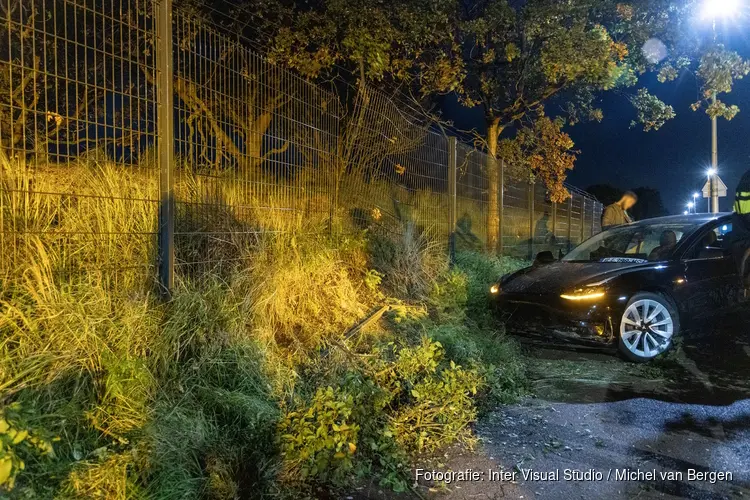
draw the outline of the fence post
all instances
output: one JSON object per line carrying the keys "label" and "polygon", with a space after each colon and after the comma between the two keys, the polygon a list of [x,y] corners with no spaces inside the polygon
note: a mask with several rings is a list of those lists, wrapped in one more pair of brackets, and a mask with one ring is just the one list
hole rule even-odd
{"label": "fence post", "polygon": [[535,201],[535,191],[533,182],[529,182],[528,187],[528,192],[529,200],[528,204],[529,208],[529,246],[528,250],[529,254],[529,260],[534,260],[534,229]]}
{"label": "fence post", "polygon": [[557,203],[553,201],[551,202],[552,208],[552,241],[554,245],[556,253],[560,252],[559,251],[559,246],[557,243]]}
{"label": "fence post", "polygon": [[456,253],[456,235],[457,213],[457,137],[448,137],[448,180],[449,202],[449,251],[451,263],[455,263]]}
{"label": "fence post", "polygon": [[175,211],[173,186],[174,126],[173,89],[172,7],[172,0],[159,0],[156,27],[156,49],[155,53],[157,76],[156,82],[157,104],[157,152],[160,175],[159,231],[158,238],[159,267],[158,271],[162,294],[166,299],[170,298],[174,283],[174,230]]}
{"label": "fence post", "polygon": [[585,239],[585,224],[586,202],[586,197],[582,195],[581,221],[580,240],[579,244],[580,243],[582,243]]}
{"label": "fence post", "polygon": [[504,253],[504,183],[504,160],[500,159],[500,172],[499,170],[500,183],[498,196],[499,210],[499,219],[500,223],[499,234],[499,246],[498,248],[499,256],[502,257]]}
{"label": "fence post", "polygon": [[570,193],[572,194],[568,200],[568,233],[567,237],[568,243],[568,254],[572,249],[572,215],[573,201],[574,193]]}

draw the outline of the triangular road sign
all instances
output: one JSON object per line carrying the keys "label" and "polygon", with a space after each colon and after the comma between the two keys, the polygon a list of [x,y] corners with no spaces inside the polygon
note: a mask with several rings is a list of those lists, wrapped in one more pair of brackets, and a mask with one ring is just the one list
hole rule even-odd
{"label": "triangular road sign", "polygon": [[[728,189],[725,183],[717,176],[715,176],[718,183],[718,197],[726,197],[728,193]],[[702,189],[703,198],[711,198],[711,184],[708,180]]]}

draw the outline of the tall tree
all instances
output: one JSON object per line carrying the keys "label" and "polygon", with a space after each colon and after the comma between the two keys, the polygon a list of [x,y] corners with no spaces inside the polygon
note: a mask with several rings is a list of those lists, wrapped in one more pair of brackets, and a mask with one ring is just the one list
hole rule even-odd
{"label": "tall tree", "polygon": [[607,206],[618,201],[624,192],[623,190],[609,184],[596,184],[587,187],[585,191],[594,196],[605,206]]}
{"label": "tall tree", "polygon": [[670,215],[664,206],[660,191],[656,189],[647,187],[639,187],[632,190],[638,195],[638,202],[630,211],[635,220],[639,220]]}
{"label": "tall tree", "polygon": [[[573,145],[562,126],[585,120],[602,120],[602,112],[595,104],[599,92],[613,90],[623,92],[636,108],[633,123],[642,125],[645,131],[656,130],[675,115],[674,109],[643,88],[633,92],[623,90],[636,85],[641,74],[659,70],[660,79],[674,78],[691,61],[701,60],[698,76],[705,83],[704,98],[711,100],[710,111],[728,117],[735,109],[712,103],[716,92],[726,91],[727,75],[734,79],[746,70],[726,54],[711,53],[685,33],[698,9],[697,0],[526,0],[420,0],[372,1],[354,8],[345,0],[317,0],[287,3],[289,17],[272,41],[271,56],[311,76],[340,76],[339,70],[353,71],[361,82],[386,80],[408,82],[424,96],[453,92],[465,106],[482,106],[486,123],[486,134],[481,138],[490,156],[486,167],[489,180],[488,248],[494,251],[500,238],[500,157],[513,161],[514,170],[544,182],[552,201],[562,201],[569,195],[562,184],[575,159]],[[545,110],[556,110],[548,117]]]}
{"label": "tall tree", "polygon": [[[628,5],[607,0],[531,0],[527,2],[510,2],[502,0],[487,0],[477,2],[459,1],[456,5],[453,28],[454,50],[450,58],[461,70],[463,78],[441,90],[456,92],[464,105],[483,107],[487,132],[484,138],[489,155],[487,170],[490,182],[489,195],[488,246],[492,251],[499,241],[500,231],[499,203],[500,171],[497,158],[502,157],[517,165],[524,165],[531,177],[543,180],[553,201],[564,201],[569,195],[562,184],[575,159],[572,142],[562,130],[562,126],[584,120],[601,120],[603,112],[594,105],[597,92],[633,86],[641,73],[654,66],[649,53],[641,49],[653,34],[664,30],[664,18],[672,13],[668,10],[659,12],[671,2],[659,0],[655,2],[638,1]],[[640,122],[655,121],[651,128],[658,128],[658,121],[673,114],[672,110],[642,89],[632,100],[641,107],[638,118]],[[552,103],[559,104],[562,109],[555,120],[548,118],[543,111]]]}

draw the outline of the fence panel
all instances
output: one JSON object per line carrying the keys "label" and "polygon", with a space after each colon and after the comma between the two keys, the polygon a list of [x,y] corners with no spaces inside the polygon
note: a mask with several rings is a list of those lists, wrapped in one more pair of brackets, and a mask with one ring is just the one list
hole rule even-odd
{"label": "fence panel", "polygon": [[548,199],[547,191],[543,183],[539,182],[533,184],[534,202],[534,213],[533,217],[534,227],[532,257],[537,253],[543,251],[550,251],[556,254],[556,240],[554,224],[556,223],[553,211],[553,203]]}
{"label": "fence panel", "polygon": [[70,282],[86,279],[109,285],[150,282],[155,267],[159,178],[153,151],[156,140],[155,58],[154,53],[156,3],[149,1],[112,0],[105,5],[83,0],[8,0],[0,10],[4,36],[0,37],[0,244],[0,290],[11,286],[26,268],[33,265],[44,271],[43,279]]}
{"label": "fence panel", "polygon": [[[243,248],[265,234],[317,232],[335,235],[365,229],[402,233],[412,227],[447,249],[450,231],[449,138],[433,129],[434,124],[402,98],[368,87],[351,86],[324,88],[262,58],[242,36],[187,10],[172,8],[169,0],[113,0],[104,4],[83,0],[10,0],[0,12],[6,35],[0,39],[0,198],[0,270],[3,289],[16,281],[27,266],[46,261],[51,280],[94,279],[117,285],[152,286],[161,248],[161,277],[175,269],[182,275],[219,269],[241,260]],[[572,204],[550,204],[543,184],[532,185],[509,177],[504,178],[501,238],[505,255],[528,258],[538,251],[564,249],[599,230],[600,204],[574,188]],[[489,191],[486,154],[466,143],[456,144],[456,248],[480,250],[486,249]],[[169,248],[174,226],[174,254]]]}
{"label": "fence panel", "polygon": [[529,189],[527,183],[506,179],[503,209],[502,232],[504,253],[510,256],[522,258],[529,258],[529,242],[531,237],[530,228],[530,218]]}
{"label": "fence panel", "polygon": [[335,160],[340,112],[332,95],[267,61],[242,44],[238,39],[176,9],[174,17],[176,147],[177,159],[175,193],[177,207],[175,241],[178,271],[186,272],[229,265],[241,258],[241,248],[262,233],[315,230],[329,224],[335,204],[337,166]]}
{"label": "fence panel", "polygon": [[458,143],[457,173],[457,249],[482,251],[486,248],[487,240],[487,229],[489,181],[485,173],[487,156],[474,148],[466,144]]}

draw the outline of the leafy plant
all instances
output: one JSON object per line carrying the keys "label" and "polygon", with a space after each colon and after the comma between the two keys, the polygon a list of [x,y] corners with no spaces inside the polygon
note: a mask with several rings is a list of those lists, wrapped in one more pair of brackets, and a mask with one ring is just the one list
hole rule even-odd
{"label": "leafy plant", "polygon": [[278,430],[280,435],[282,454],[284,461],[284,472],[289,477],[298,477],[304,480],[308,479],[329,480],[334,482],[341,481],[347,472],[352,469],[354,455],[356,451],[359,426],[351,420],[354,402],[352,395],[328,387],[318,389],[311,401],[285,414],[279,424]]}
{"label": "leafy plant", "polygon": [[16,402],[8,405],[4,408],[0,417],[0,489],[10,490],[14,488],[16,477],[25,467],[24,456],[37,455],[44,457],[54,457],[54,450],[52,446],[52,440],[44,436],[38,430],[30,429],[24,421],[24,411],[21,405]]}

